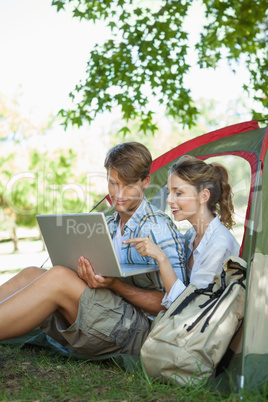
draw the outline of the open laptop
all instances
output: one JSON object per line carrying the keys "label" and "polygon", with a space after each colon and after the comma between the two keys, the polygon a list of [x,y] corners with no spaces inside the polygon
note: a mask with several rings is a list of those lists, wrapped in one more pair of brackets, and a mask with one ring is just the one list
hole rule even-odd
{"label": "open laptop", "polygon": [[145,273],[153,272],[159,269],[158,265],[140,264],[119,264],[108,228],[104,213],[96,213],[63,214],[39,215],[36,216],[43,238],[53,266],[58,265],[65,266],[77,272],[79,256],[83,256],[89,260],[96,274],[112,277],[125,277]]}

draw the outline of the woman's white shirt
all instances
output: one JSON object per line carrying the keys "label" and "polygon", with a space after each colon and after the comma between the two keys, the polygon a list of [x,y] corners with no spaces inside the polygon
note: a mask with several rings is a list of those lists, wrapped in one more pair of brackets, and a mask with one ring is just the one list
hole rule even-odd
{"label": "woman's white shirt", "polygon": [[[192,269],[187,268],[187,272],[189,283],[201,288],[206,288],[209,283],[213,282],[215,275],[221,272],[224,261],[231,255],[238,256],[240,247],[238,243],[232,234],[220,221],[219,217],[217,215],[209,225],[197,248],[193,251],[193,245],[196,234],[194,227],[192,227],[185,233],[185,244],[186,260],[188,261],[192,253],[193,252],[194,262]],[[165,295],[162,301],[162,305],[168,308],[183,291],[187,287],[178,279],[172,287],[169,293]]]}

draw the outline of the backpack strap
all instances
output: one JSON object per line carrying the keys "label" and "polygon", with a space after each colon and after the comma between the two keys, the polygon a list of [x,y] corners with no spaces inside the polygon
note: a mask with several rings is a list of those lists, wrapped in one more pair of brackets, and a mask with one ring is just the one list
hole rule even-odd
{"label": "backpack strap", "polygon": [[171,316],[177,315],[178,314],[194,300],[198,295],[203,294],[212,297],[214,294],[212,290],[214,283],[210,283],[207,288],[200,288],[196,289],[185,298],[176,308],[170,315]]}
{"label": "backpack strap", "polygon": [[173,316],[178,314],[194,300],[198,295],[194,290],[193,292],[188,295],[177,307],[170,316]]}
{"label": "backpack strap", "polygon": [[191,331],[202,319],[213,307],[217,302],[218,300],[218,298],[212,298],[209,300],[210,304],[207,308],[202,311],[202,312],[192,324],[187,327],[187,332]]}
{"label": "backpack strap", "polygon": [[232,289],[235,285],[239,285],[243,287],[245,290],[245,286],[243,282],[243,281],[245,278],[243,277],[236,281],[230,284],[230,285],[226,292],[222,296],[219,302],[211,313],[207,318],[201,329],[201,332],[204,332],[206,328],[209,324],[210,320],[220,305],[225,299],[231,291]]}

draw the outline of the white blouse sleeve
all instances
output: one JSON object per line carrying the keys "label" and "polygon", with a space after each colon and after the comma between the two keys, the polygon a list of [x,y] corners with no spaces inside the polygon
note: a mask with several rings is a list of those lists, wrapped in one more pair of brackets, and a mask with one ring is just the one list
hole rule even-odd
{"label": "white blouse sleeve", "polygon": [[190,279],[190,283],[200,288],[207,288],[208,284],[213,282],[215,275],[220,273],[222,269],[222,266],[226,259],[231,255],[231,251],[225,248],[222,248],[213,248],[213,253],[209,252],[205,252],[200,258],[200,263],[193,266],[193,268]]}
{"label": "white blouse sleeve", "polygon": [[171,305],[176,299],[184,290],[186,287],[180,279],[178,279],[173,285],[168,294],[166,292],[164,297],[162,300],[161,305],[162,305],[168,309]]}

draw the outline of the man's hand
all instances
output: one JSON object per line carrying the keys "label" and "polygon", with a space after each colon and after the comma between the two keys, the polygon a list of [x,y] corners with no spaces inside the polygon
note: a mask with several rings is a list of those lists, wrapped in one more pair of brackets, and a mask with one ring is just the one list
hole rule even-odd
{"label": "man's hand", "polygon": [[142,309],[146,311],[151,314],[156,315],[161,309],[165,309],[161,304],[163,293],[155,290],[150,290],[139,288],[135,286],[129,284],[122,281],[118,278],[104,277],[95,274],[93,269],[89,261],[83,257],[80,257],[78,267],[78,276],[87,283],[90,288],[94,289],[99,288],[107,288],[112,290],[116,293],[120,295],[127,300],[137,307]]}
{"label": "man's hand", "polygon": [[104,277],[95,274],[93,268],[88,260],[82,256],[81,256],[78,261],[78,268],[77,273],[80,278],[86,282],[89,287],[93,289],[96,288],[108,288],[112,287],[113,283],[115,280],[115,278],[109,277]]}

